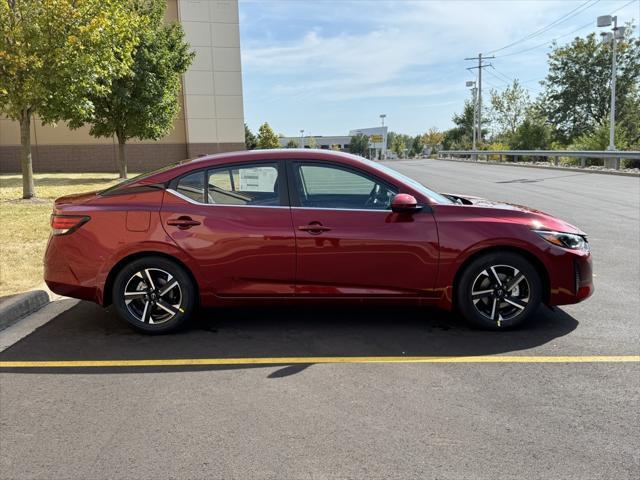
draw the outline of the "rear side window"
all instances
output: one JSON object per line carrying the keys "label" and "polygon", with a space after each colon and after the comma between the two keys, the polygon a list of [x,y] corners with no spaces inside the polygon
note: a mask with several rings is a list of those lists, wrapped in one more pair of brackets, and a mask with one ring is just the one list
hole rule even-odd
{"label": "rear side window", "polygon": [[279,184],[279,172],[277,163],[263,163],[265,164],[223,167],[209,170],[207,187],[208,203],[224,205],[252,205],[275,206],[280,205]]}
{"label": "rear side window", "polygon": [[178,182],[176,190],[183,195],[197,202],[205,203],[205,171],[199,171],[187,175],[181,178]]}

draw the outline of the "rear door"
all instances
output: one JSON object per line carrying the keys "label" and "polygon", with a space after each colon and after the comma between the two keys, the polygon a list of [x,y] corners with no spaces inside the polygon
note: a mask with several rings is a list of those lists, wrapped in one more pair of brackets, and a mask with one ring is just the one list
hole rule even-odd
{"label": "rear door", "polygon": [[325,162],[299,161],[288,164],[293,223],[295,230],[297,249],[296,293],[301,296],[350,296],[363,297],[432,296],[436,278],[438,254],[436,224],[428,208],[421,212],[410,214],[393,213],[390,209],[391,200],[401,187],[384,182],[363,170]]}
{"label": "rear door", "polygon": [[293,295],[295,275],[295,240],[291,220],[284,166],[281,161],[264,161],[250,164],[242,163],[195,171],[174,180],[165,194],[161,214],[164,228],[174,241],[196,260],[209,283],[208,287],[218,296],[253,296],[264,297]]}

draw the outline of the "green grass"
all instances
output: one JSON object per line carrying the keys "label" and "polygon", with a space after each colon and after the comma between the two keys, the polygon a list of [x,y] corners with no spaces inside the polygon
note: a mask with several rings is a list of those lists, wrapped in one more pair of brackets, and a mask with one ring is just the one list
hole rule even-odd
{"label": "green grass", "polygon": [[65,195],[105,189],[117,182],[117,175],[112,174],[92,173],[63,174],[59,173],[35,174],[36,198],[22,201],[22,177],[16,174],[0,174],[0,254],[0,297],[28,290],[43,283],[43,257],[50,231],[49,218],[53,208],[53,201],[57,198]]}

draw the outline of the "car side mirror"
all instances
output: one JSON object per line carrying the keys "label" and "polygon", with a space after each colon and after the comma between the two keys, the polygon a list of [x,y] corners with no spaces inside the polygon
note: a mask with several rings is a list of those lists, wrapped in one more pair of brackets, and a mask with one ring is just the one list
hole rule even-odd
{"label": "car side mirror", "polygon": [[415,197],[409,194],[399,193],[393,199],[391,205],[391,210],[396,213],[411,213],[416,212],[422,209],[422,205],[419,205]]}

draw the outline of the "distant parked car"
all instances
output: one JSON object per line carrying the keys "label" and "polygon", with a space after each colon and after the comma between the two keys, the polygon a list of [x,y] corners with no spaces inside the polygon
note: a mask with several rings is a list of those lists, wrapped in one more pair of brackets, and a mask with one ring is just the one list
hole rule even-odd
{"label": "distant parked car", "polygon": [[383,165],[348,154],[327,151],[286,149],[228,153],[192,160],[140,176],[104,191],[57,198],[51,220],[52,231],[45,258],[45,281],[54,292],[115,307],[120,316],[138,330],[155,333],[173,331],[192,317],[196,308],[256,303],[348,303],[433,305],[459,311],[470,323],[493,330],[514,327],[533,317],[541,302],[550,305],[577,303],[593,292],[591,258],[585,234],[573,225],[536,210],[466,196],[437,193]]}

